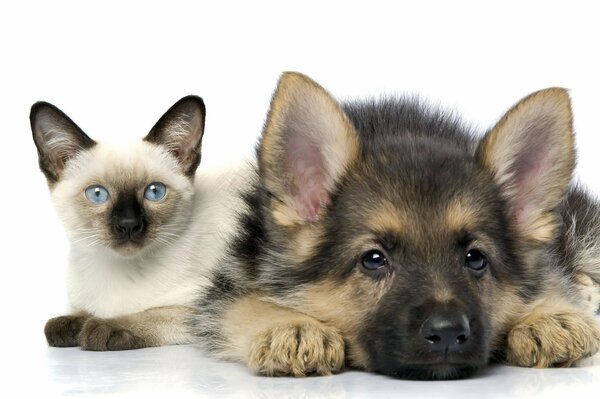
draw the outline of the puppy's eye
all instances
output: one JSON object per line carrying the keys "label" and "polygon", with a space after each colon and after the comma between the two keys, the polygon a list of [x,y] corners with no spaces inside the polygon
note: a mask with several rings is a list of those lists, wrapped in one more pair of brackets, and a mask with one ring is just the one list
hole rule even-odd
{"label": "puppy's eye", "polygon": [[86,188],[85,193],[86,198],[92,203],[97,204],[101,204],[107,201],[109,194],[107,189],[100,185],[93,185]]}
{"label": "puppy's eye", "polygon": [[470,249],[467,253],[465,257],[465,266],[470,269],[477,272],[483,271],[487,267],[488,263],[487,259],[479,250],[475,249]]}
{"label": "puppy's eye", "polygon": [[154,182],[147,186],[145,191],[144,196],[147,200],[152,201],[159,201],[165,196],[166,192],[166,186],[162,183],[158,182]]}
{"label": "puppy's eye", "polygon": [[361,263],[364,268],[368,270],[376,270],[386,266],[388,263],[387,259],[381,251],[377,250],[369,250],[363,254],[361,259]]}

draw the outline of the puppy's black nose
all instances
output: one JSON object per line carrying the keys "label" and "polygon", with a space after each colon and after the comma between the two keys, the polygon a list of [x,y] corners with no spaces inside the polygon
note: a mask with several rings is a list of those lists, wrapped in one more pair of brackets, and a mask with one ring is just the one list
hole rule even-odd
{"label": "puppy's black nose", "polygon": [[421,333],[424,339],[429,342],[433,351],[438,351],[446,353],[456,351],[460,349],[462,345],[468,341],[470,333],[470,324],[465,314],[459,313],[443,312],[445,313],[434,313],[421,325]]}
{"label": "puppy's black nose", "polygon": [[114,226],[116,231],[120,237],[130,239],[138,235],[142,232],[143,228],[143,222],[141,218],[131,217],[127,218],[121,218],[117,220]]}

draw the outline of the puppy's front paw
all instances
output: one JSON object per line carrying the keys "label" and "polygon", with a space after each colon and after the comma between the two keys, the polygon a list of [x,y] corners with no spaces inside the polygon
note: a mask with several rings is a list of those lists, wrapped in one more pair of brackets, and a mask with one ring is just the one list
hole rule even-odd
{"label": "puppy's front paw", "polygon": [[509,333],[506,356],[508,363],[525,367],[568,367],[578,360],[595,354],[600,348],[600,330],[598,324],[593,318],[583,314],[565,311],[555,313],[539,314],[528,317],[515,326]]}
{"label": "puppy's front paw", "polygon": [[137,336],[132,332],[119,326],[110,320],[97,318],[91,318],[85,322],[78,339],[81,347],[86,350],[99,351],[111,351],[137,349],[146,347],[143,339]]}
{"label": "puppy's front paw", "polygon": [[342,368],[344,361],[344,340],[340,333],[335,329],[316,321],[304,321],[295,324],[270,328],[257,335],[252,342],[248,363],[250,368],[259,374],[271,376],[277,376],[290,375],[294,376],[317,375],[329,375],[337,372]]}
{"label": "puppy's front paw", "polygon": [[78,345],[78,336],[84,324],[86,317],[82,315],[70,315],[66,316],[62,316],[50,319],[46,323],[44,330],[47,341],[50,346],[59,347],[72,347]]}

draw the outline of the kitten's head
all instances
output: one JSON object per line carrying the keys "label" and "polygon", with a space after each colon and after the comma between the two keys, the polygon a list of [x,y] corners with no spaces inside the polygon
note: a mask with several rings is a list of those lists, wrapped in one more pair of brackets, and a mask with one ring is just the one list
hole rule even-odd
{"label": "kitten's head", "polygon": [[189,96],[181,99],[164,114],[144,139],[126,148],[119,148],[96,142],[84,133],[72,120],[56,107],[48,103],[40,102],[33,105],[30,117],[34,141],[38,151],[40,168],[46,177],[52,198],[73,245],[83,248],[107,248],[123,256],[133,256],[146,249],[155,248],[172,241],[188,226],[194,193],[193,178],[200,161],[200,152],[205,120],[205,108],[201,97]]}

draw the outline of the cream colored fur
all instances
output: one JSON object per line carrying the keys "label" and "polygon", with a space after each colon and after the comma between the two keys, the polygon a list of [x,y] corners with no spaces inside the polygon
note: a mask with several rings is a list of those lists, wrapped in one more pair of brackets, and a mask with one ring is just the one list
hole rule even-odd
{"label": "cream colored fur", "polygon": [[[68,264],[68,297],[74,313],[84,312],[94,317],[104,319],[121,318],[119,325],[126,329],[127,320],[135,320],[137,327],[129,330],[151,330],[157,326],[153,319],[156,312],[147,313],[148,309],[178,306],[179,314],[190,304],[195,296],[208,282],[211,267],[215,266],[227,239],[233,233],[233,218],[241,205],[237,191],[243,187],[245,166],[241,164],[217,170],[207,171],[200,167],[194,181],[182,174],[176,160],[161,146],[141,141],[127,147],[116,147],[100,143],[68,162],[62,179],[53,187],[51,196],[71,242],[71,252]],[[170,202],[167,209],[160,209],[161,204],[145,204],[149,212],[169,213],[163,225],[156,226],[149,233],[147,244],[136,253],[119,253],[111,247],[104,216],[94,217],[93,212],[102,213],[99,207],[111,205],[90,205],[84,197],[84,188],[95,183],[101,184],[111,191],[130,186],[143,187],[154,181],[164,182],[168,188],[167,196],[162,202]],[[150,331],[154,344],[149,346],[192,342],[191,334],[182,331],[186,318],[179,316],[173,320],[172,330],[162,326],[155,332]],[[122,316],[133,314],[138,316],[126,318]],[[146,326],[139,328],[146,318]]]}

